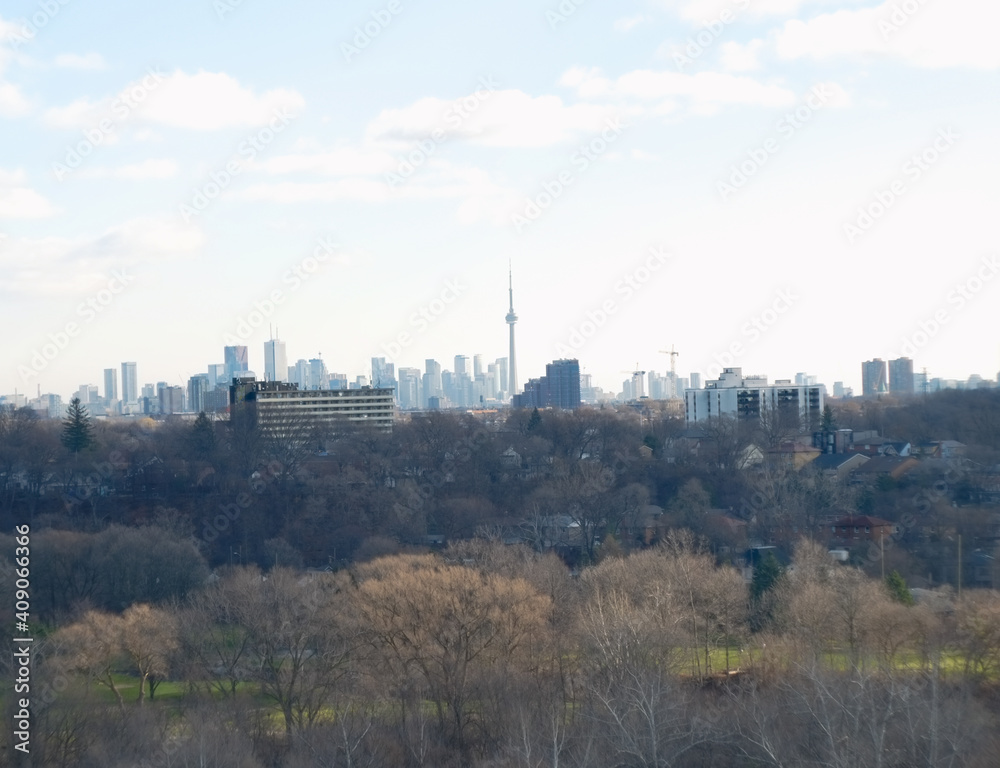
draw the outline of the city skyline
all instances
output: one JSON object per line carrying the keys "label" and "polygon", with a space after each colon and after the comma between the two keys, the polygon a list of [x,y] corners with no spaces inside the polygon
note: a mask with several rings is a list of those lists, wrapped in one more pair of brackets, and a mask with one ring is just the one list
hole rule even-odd
{"label": "city skyline", "polygon": [[932,379],[995,378],[1000,368],[997,315],[1000,260],[992,219],[999,197],[989,169],[1000,165],[1000,105],[990,99],[1000,58],[991,37],[1000,8],[983,0],[906,4],[885,0],[639,0],[616,4],[511,2],[495,8],[374,2],[264,4],[184,0],[139,11],[103,2],[48,5],[12,0],[0,14],[0,137],[17,151],[0,162],[0,394],[70,393],[123,361],[137,361],[140,379],[184,387],[228,346],[249,346],[252,370],[265,376],[259,354],[272,326],[280,326],[292,360],[320,359],[353,377],[382,355],[399,370],[464,351],[493,360],[508,354],[511,326],[502,327],[512,269],[519,274],[516,375],[522,385],[556,359],[576,358],[597,387],[620,392],[624,369],[670,370],[662,350],[676,346],[678,371],[711,380],[728,365],[788,378],[800,370],[862,391],[860,361],[908,357]]}

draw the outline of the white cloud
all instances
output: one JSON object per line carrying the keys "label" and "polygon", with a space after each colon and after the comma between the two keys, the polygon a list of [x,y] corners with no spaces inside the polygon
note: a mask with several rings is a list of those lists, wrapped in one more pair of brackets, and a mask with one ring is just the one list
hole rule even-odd
{"label": "white cloud", "polygon": [[674,99],[683,98],[689,100],[692,111],[699,114],[712,113],[722,106],[730,104],[748,104],[772,107],[785,106],[795,102],[795,94],[782,86],[765,84],[751,78],[724,73],[704,72],[689,74],[666,71],[638,70],[623,75],[613,82],[598,74],[597,70],[571,70],[563,76],[561,83],[574,86],[581,95],[584,93],[644,101],[668,101],[672,109]]}
{"label": "white cloud", "polygon": [[861,4],[868,0],[657,0],[658,5],[676,12],[681,18],[697,24],[702,24],[719,18],[723,11],[728,11],[736,15],[746,14],[757,17],[776,16],[795,16],[804,6],[813,5],[840,6],[847,4]]}
{"label": "white cloud", "polygon": [[496,147],[543,147],[570,141],[601,128],[607,118],[615,115],[607,107],[588,104],[567,105],[556,95],[546,95],[533,97],[519,90],[501,90],[489,92],[482,90],[467,97],[450,101],[434,98],[422,99],[407,107],[382,111],[368,126],[367,137],[371,142],[397,142],[404,145],[432,136],[437,130],[444,139],[459,138],[478,145]]}
{"label": "white cloud", "polygon": [[19,219],[46,218],[54,214],[54,210],[48,200],[32,189],[21,187],[0,188],[0,218],[7,219]]}
{"label": "white cloud", "polygon": [[74,54],[70,53],[57,56],[54,62],[55,67],[62,68],[92,70],[102,70],[107,68],[107,64],[99,53],[94,52],[84,55]]}
{"label": "white cloud", "polygon": [[184,224],[176,219],[139,218],[112,227],[100,234],[71,239],[58,237],[6,239],[0,240],[0,290],[32,296],[78,295],[106,284],[110,270],[173,260],[199,252],[204,244],[203,234],[196,226]]}
{"label": "white cloud", "polygon": [[72,238],[57,237],[5,239],[0,240],[0,291],[34,297],[58,296],[76,296],[106,285],[111,270],[173,260],[199,252],[204,244],[204,238],[200,229],[173,219],[140,218],[110,228],[101,234]]}
{"label": "white cloud", "polygon": [[622,32],[627,32],[649,20],[647,16],[643,14],[640,14],[635,16],[619,18],[614,23],[615,30]]}
{"label": "white cloud", "polygon": [[82,169],[79,175],[83,178],[111,178],[129,180],[167,179],[176,176],[178,167],[175,161],[168,159],[149,159],[140,163],[132,164],[114,168],[99,167]]}
{"label": "white cloud", "polygon": [[776,35],[775,46],[779,56],[786,59],[810,58],[821,60],[839,57],[869,57],[898,59],[916,67],[931,68],[964,67],[976,69],[995,69],[1000,67],[1000,46],[996,45],[995,30],[1000,23],[1000,5],[991,0],[950,0],[946,3],[913,0],[914,12],[910,15],[903,9],[904,3],[888,0],[877,7],[840,11],[820,15],[807,21],[789,20]]}
{"label": "white cloud", "polygon": [[276,111],[287,110],[294,113],[302,109],[305,103],[303,97],[294,90],[279,89],[268,91],[260,95],[240,86],[237,80],[227,74],[200,72],[194,76],[177,71],[152,91],[147,104],[139,107],[140,115],[148,121],[196,130],[216,130],[230,127],[264,125],[272,119]]}
{"label": "white cloud", "polygon": [[286,204],[297,204],[313,202],[329,203],[345,201],[375,203],[384,203],[401,200],[435,200],[456,199],[462,201],[457,211],[458,220],[462,223],[485,219],[501,223],[505,221],[512,201],[518,199],[515,191],[495,184],[487,172],[478,168],[455,165],[446,161],[431,159],[413,176],[392,187],[384,177],[372,178],[353,177],[319,182],[287,182],[254,184],[234,194],[238,199]]}
{"label": "white cloud", "polygon": [[17,86],[7,82],[0,82],[0,116],[9,117],[16,117],[24,115],[30,112],[30,106],[28,102],[21,93]]}
{"label": "white cloud", "polygon": [[344,147],[331,150],[324,150],[314,153],[298,153],[279,156],[256,162],[254,168],[270,174],[313,173],[334,176],[352,176],[378,174],[394,171],[399,162],[391,155],[383,150]]}
{"label": "white cloud", "polygon": [[95,101],[83,97],[65,106],[48,109],[44,118],[48,126],[65,129],[84,129],[92,127],[107,118],[116,124],[133,119],[148,123],[171,126],[200,131],[209,131],[244,126],[266,125],[281,109],[294,115],[304,106],[304,99],[296,91],[283,89],[271,90],[259,95],[239,84],[237,80],[226,74],[200,72],[194,75],[188,75],[179,70],[170,75],[150,73],[131,82],[116,95]]}
{"label": "white cloud", "polygon": [[760,69],[759,54],[765,45],[765,41],[760,39],[754,39],[745,44],[730,41],[721,44],[720,64],[724,70],[731,72],[742,72]]}
{"label": "white cloud", "polygon": [[51,216],[56,212],[47,199],[34,190],[24,186],[26,176],[22,168],[8,172],[0,167],[0,219],[25,219],[46,218]]}

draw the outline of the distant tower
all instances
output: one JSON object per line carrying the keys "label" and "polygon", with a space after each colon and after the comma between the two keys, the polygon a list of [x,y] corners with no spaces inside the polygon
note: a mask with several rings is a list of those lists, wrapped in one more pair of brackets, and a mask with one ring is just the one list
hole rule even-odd
{"label": "distant tower", "polygon": [[512,278],[512,270],[509,265],[509,285],[510,307],[509,311],[506,316],[506,321],[509,326],[510,337],[509,342],[509,359],[508,363],[509,381],[509,393],[512,397],[518,392],[516,366],[515,347],[515,337],[514,326],[518,319],[513,307]]}

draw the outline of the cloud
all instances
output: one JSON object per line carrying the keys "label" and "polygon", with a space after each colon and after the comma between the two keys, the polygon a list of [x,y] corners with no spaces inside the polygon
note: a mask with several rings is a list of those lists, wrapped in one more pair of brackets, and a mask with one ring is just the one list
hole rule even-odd
{"label": "cloud", "polygon": [[21,93],[17,86],[7,82],[0,81],[0,116],[9,117],[18,117],[26,114],[30,112],[30,105]]}
{"label": "cloud", "polygon": [[[515,191],[495,184],[485,170],[467,166],[458,166],[447,161],[430,159],[415,176],[391,187],[384,177],[368,178],[357,176],[326,181],[312,182],[305,181],[269,182],[255,184],[233,194],[236,198],[251,201],[285,204],[351,202],[362,202],[379,204],[402,200],[439,200],[456,199],[462,201],[456,213],[460,223],[470,223],[483,219],[504,224],[512,201],[518,199]],[[390,170],[396,171],[395,163]]]}
{"label": "cloud", "polygon": [[720,63],[723,69],[729,72],[742,72],[760,69],[761,65],[758,58],[761,51],[765,46],[765,41],[760,39],[754,39],[745,44],[730,41],[721,44]]}
{"label": "cloud", "polygon": [[723,11],[729,11],[734,14],[741,15],[745,14],[756,17],[779,16],[791,17],[797,15],[804,6],[815,5],[830,5],[861,4],[868,0],[657,0],[656,5],[675,12],[682,18],[698,25],[718,18]]}
{"label": "cloud", "polygon": [[714,112],[721,106],[735,104],[780,107],[794,103],[795,95],[791,90],[777,85],[768,85],[748,77],[716,72],[702,72],[689,74],[667,71],[635,70],[612,81],[600,75],[598,70],[568,70],[560,82],[575,88],[582,95],[587,94],[592,98],[599,97],[636,100],[643,102],[658,101],[673,106],[673,100],[686,99],[693,111],[701,114]]}
{"label": "cloud", "polygon": [[614,22],[614,29],[620,32],[627,32],[640,25],[648,22],[649,20],[647,16],[643,14],[633,16],[620,18]]}
{"label": "cloud", "polygon": [[878,6],[823,14],[807,21],[789,20],[774,38],[777,55],[785,59],[809,58],[823,60],[845,57],[860,58],[864,57],[896,59],[920,68],[942,68],[959,67],[988,70],[1000,67],[1000,46],[996,45],[995,30],[1000,23],[1000,5],[990,0],[950,0],[946,3],[913,0],[913,13],[903,10],[908,4],[887,0]]}
{"label": "cloud", "polygon": [[151,72],[131,82],[116,95],[95,101],[83,98],[62,107],[55,107],[45,111],[44,122],[51,127],[63,129],[87,129],[99,124],[105,118],[115,123],[130,120],[197,131],[210,131],[267,124],[282,109],[294,114],[304,106],[304,98],[294,90],[276,89],[259,95],[240,85],[236,79],[224,73],[200,72],[194,75],[188,75],[179,70],[168,76]]}
{"label": "cloud", "polygon": [[81,170],[79,175],[83,178],[111,178],[129,180],[167,179],[176,176],[178,167],[175,161],[168,159],[149,159],[143,162],[112,168],[102,167],[88,168]]}
{"label": "cloud", "polygon": [[349,176],[381,174],[395,170],[399,161],[386,151],[372,148],[343,147],[330,150],[323,150],[313,153],[298,153],[279,156],[256,162],[253,168],[271,174],[312,173],[333,176]]}
{"label": "cloud", "polygon": [[21,168],[10,172],[0,168],[0,219],[24,219],[47,218],[51,216],[56,212],[47,199],[37,192],[23,185],[26,177],[24,172]]}
{"label": "cloud", "polygon": [[556,95],[531,96],[519,90],[482,91],[451,101],[434,98],[422,99],[407,107],[383,111],[368,125],[367,141],[406,144],[433,136],[436,131],[445,139],[462,139],[477,145],[495,147],[544,147],[571,141],[600,129],[607,118],[616,116],[608,107],[589,104],[567,105]]}
{"label": "cloud", "polygon": [[115,226],[98,235],[72,239],[60,237],[0,239],[0,291],[34,297],[78,295],[106,284],[109,270],[173,260],[199,252],[205,243],[202,231],[193,225],[186,225],[175,219],[139,218]]}
{"label": "cloud", "polygon": [[102,70],[107,68],[107,64],[99,53],[92,52],[85,55],[71,54],[62,54],[56,57],[53,64],[58,68],[62,68],[92,70]]}

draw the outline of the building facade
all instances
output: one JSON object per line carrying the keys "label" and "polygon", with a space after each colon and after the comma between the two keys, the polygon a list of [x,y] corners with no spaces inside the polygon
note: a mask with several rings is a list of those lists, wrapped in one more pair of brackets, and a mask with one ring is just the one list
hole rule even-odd
{"label": "building facade", "polygon": [[338,422],[360,423],[383,429],[391,429],[395,418],[395,394],[392,388],[371,388],[332,390],[300,390],[297,385],[283,382],[258,381],[253,377],[237,378],[230,388],[231,418],[249,417],[255,424],[276,429],[322,426],[330,426]]}
{"label": "building facade", "polygon": [[886,362],[878,357],[870,361],[866,361],[862,363],[862,395],[866,397],[875,396],[881,393],[888,391],[887,372]]}
{"label": "building facade", "polygon": [[766,376],[743,376],[741,368],[725,368],[717,381],[707,382],[704,389],[689,389],[684,392],[686,422],[695,423],[724,416],[740,420],[756,420],[778,416],[797,426],[799,430],[812,432],[812,426],[820,424],[824,403],[824,389],[821,385],[811,386],[794,384],[789,380],[777,380],[771,386]]}
{"label": "building facade", "polygon": [[888,372],[889,376],[888,383],[890,392],[896,394],[914,394],[914,384],[913,363],[912,359],[905,357],[890,360],[888,364]]}

